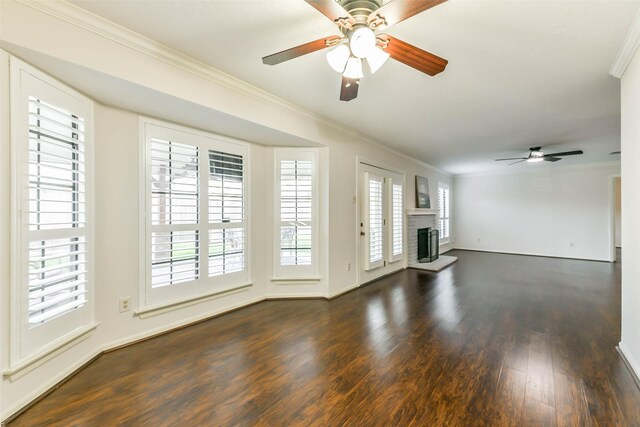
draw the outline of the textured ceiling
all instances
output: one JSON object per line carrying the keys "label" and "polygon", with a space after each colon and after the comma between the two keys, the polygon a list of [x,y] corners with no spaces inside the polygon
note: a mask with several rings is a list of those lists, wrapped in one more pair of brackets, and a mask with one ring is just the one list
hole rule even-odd
{"label": "textured ceiling", "polygon": [[572,0],[532,1],[452,0],[389,28],[386,32],[449,60],[447,71],[435,77],[430,77],[391,59],[374,75],[364,75],[357,100],[346,103],[338,101],[340,78],[327,64],[321,51],[274,66],[263,65],[260,57],[337,32],[336,27],[326,18],[302,0],[153,1],[135,0],[106,1],[80,0],[73,3],[307,109],[350,127],[403,152],[435,165],[451,173],[467,173],[508,167],[494,162],[493,158],[525,153],[530,146],[542,146],[548,150],[583,149],[586,154],[579,159],[564,159],[563,163],[615,160],[608,152],[619,149],[620,129],[619,81],[607,74],[640,4],[638,0],[582,1]]}

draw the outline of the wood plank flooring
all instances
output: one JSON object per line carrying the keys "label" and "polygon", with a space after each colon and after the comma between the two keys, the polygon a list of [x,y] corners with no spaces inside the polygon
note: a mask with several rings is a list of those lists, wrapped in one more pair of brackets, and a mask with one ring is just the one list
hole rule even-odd
{"label": "wood plank flooring", "polygon": [[257,426],[376,426],[640,426],[640,392],[614,348],[620,340],[620,264],[456,251],[457,263],[439,273],[414,270],[402,271],[329,302],[325,301],[269,301],[105,355],[12,422],[9,426],[112,426],[238,425]]}

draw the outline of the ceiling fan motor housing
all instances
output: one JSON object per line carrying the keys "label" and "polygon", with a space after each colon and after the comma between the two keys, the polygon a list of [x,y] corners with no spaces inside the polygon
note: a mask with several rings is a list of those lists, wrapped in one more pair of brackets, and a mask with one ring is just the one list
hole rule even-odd
{"label": "ceiling fan motor housing", "polygon": [[[354,30],[362,26],[368,26],[368,18],[370,14],[382,6],[382,0],[339,0],[338,3],[353,16],[356,22],[353,29]],[[341,30],[346,36],[349,31],[345,28],[341,28]]]}

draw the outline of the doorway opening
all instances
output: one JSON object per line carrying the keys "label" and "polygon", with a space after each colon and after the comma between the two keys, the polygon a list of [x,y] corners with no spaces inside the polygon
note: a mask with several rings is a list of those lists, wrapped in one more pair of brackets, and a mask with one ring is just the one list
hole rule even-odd
{"label": "doorway opening", "polygon": [[621,223],[622,201],[621,177],[616,175],[613,179],[613,185],[612,216],[612,254],[611,259],[613,263],[619,261],[622,248],[622,234]]}

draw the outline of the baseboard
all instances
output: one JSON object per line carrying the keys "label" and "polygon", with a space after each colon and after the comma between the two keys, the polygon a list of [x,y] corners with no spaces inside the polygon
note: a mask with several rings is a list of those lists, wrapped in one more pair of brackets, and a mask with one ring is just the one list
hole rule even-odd
{"label": "baseboard", "polygon": [[574,257],[567,257],[561,256],[540,254],[521,252],[512,252],[496,250],[481,249],[473,248],[457,247],[452,250],[475,252],[489,253],[510,255],[523,256],[537,257],[546,258],[561,259],[574,260],[584,261],[603,262],[610,263],[611,261],[603,259],[584,258]]}
{"label": "baseboard", "polygon": [[0,426],[4,426],[14,420],[69,380],[99,358],[104,353],[100,351],[96,354],[90,355],[83,360],[79,366],[71,368],[64,372],[61,379],[50,381],[41,388],[45,391],[36,391],[27,396],[23,400],[7,411],[7,415],[2,415],[4,419],[0,424]]}
{"label": "baseboard", "polygon": [[148,340],[176,331],[207,321],[238,310],[252,306],[266,300],[266,297],[259,297],[245,302],[224,308],[216,312],[189,318],[136,335],[131,336],[127,338],[109,343],[103,346],[102,353],[108,353]]}
{"label": "baseboard", "polygon": [[623,342],[620,342],[616,349],[632,376],[635,382],[640,390],[640,367],[633,358]]}
{"label": "baseboard", "polygon": [[358,286],[360,285],[356,284],[349,287],[333,293],[328,294],[324,297],[328,300],[331,300],[350,292],[355,290],[360,287]]}
{"label": "baseboard", "polygon": [[291,295],[259,297],[244,303],[223,309],[215,313],[188,319],[137,335],[131,336],[124,339],[109,343],[84,359],[79,363],[64,372],[61,379],[55,379],[47,383],[38,391],[34,392],[5,413],[0,413],[0,419],[5,419],[0,422],[1,427],[15,419],[72,378],[104,354],[124,348],[207,321],[238,310],[246,308],[264,301],[277,300],[318,299],[327,301],[357,289],[357,285],[351,287],[329,295]]}
{"label": "baseboard", "polygon": [[279,295],[275,295],[269,296],[264,298],[265,301],[276,301],[299,300],[327,300],[327,297],[323,295],[305,295],[303,294],[301,295],[283,296]]}
{"label": "baseboard", "polygon": [[194,325],[250,306],[266,300],[263,296],[241,304],[226,308],[215,313],[188,319],[158,328],[138,335],[134,335],[121,340],[106,344],[96,351],[95,353],[91,354],[80,363],[70,368],[62,375],[62,379],[53,380],[41,387],[39,391],[34,392],[11,409],[7,411],[7,415],[0,413],[0,419],[4,418],[0,425],[3,426],[15,419],[20,415],[68,381],[97,359],[104,354],[109,353],[124,348],[179,330],[189,327]]}

